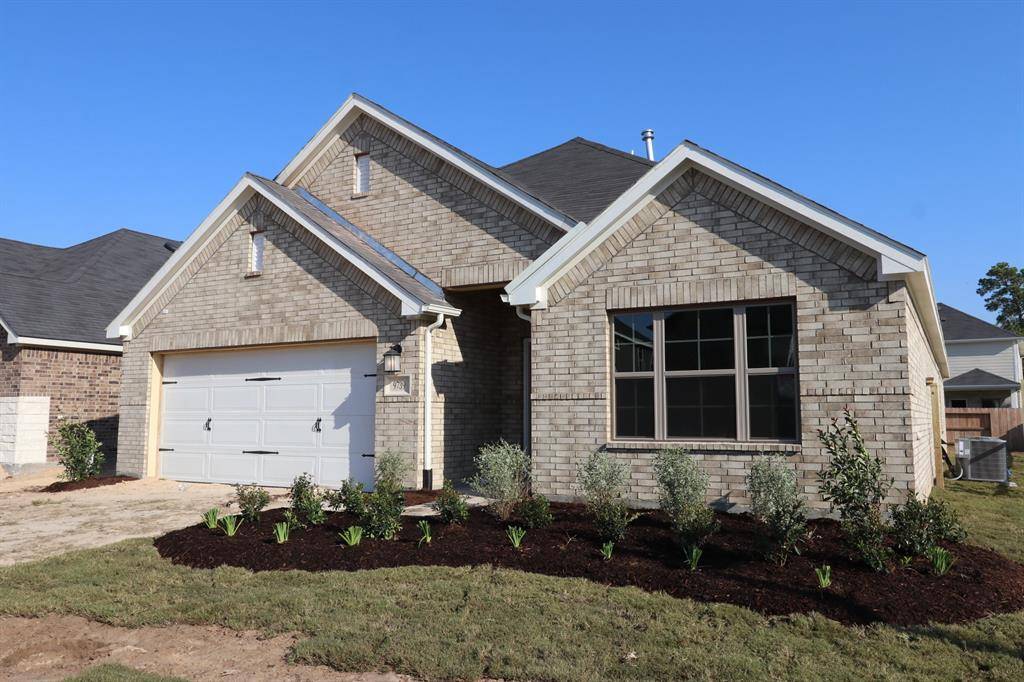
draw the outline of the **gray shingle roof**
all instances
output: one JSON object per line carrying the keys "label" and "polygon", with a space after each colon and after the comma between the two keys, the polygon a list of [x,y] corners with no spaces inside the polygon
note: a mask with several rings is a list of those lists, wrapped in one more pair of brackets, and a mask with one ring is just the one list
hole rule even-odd
{"label": "gray shingle roof", "polygon": [[937,304],[945,340],[995,339],[999,338],[1014,339],[1016,335],[999,327],[942,303]]}
{"label": "gray shingle roof", "polygon": [[118,341],[106,338],[105,327],[171,255],[178,242],[126,229],[121,229],[80,244],[65,248],[57,248],[0,239],[0,316],[17,336],[118,345]]}
{"label": "gray shingle roof", "polygon": [[442,288],[417,271],[412,266],[343,217],[328,208],[311,195],[312,201],[299,192],[257,175],[247,172],[247,176],[272,195],[327,232],[342,245],[348,248],[414,298],[424,304],[451,305],[445,300]]}
{"label": "gray shingle roof", "polygon": [[578,220],[589,222],[629,188],[655,164],[643,157],[633,155],[578,137],[557,146],[540,152],[502,167],[500,171],[533,195]]}
{"label": "gray shingle roof", "polygon": [[976,368],[943,382],[946,389],[954,388],[985,387],[1014,389],[1020,387],[1019,383],[994,374],[981,369]]}

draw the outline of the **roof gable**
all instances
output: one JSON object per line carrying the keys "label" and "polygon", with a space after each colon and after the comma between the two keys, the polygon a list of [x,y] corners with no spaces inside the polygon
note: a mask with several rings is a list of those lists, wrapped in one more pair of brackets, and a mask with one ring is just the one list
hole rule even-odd
{"label": "roof gable", "polygon": [[371,245],[355,226],[299,192],[262,177],[247,173],[204,221],[107,327],[106,334],[112,338],[120,336],[130,340],[134,332],[133,325],[201,252],[204,246],[229,218],[235,214],[252,196],[259,194],[365,274],[400,301],[402,314],[410,316],[438,312],[456,316],[461,311],[447,304],[439,287],[414,273],[393,258],[389,258],[379,245]]}
{"label": "roof gable", "polygon": [[971,389],[976,390],[984,388],[999,389],[1012,389],[1019,388],[1020,382],[1013,381],[978,368],[974,368],[958,376],[945,381],[943,386],[948,389]]}
{"label": "roof gable", "polygon": [[945,304],[939,303],[938,309],[944,334],[946,341],[959,341],[982,340],[1005,339],[1010,342],[1018,337],[1013,333]]}
{"label": "roof gable", "polygon": [[566,213],[582,221],[591,221],[656,164],[645,158],[629,154],[580,137],[575,138],[502,167],[501,171],[537,196]]}
{"label": "roof gable", "polygon": [[365,115],[404,136],[498,193],[565,232],[574,227],[577,221],[555,208],[525,189],[509,176],[366,98],[354,92],[314,136],[274,179],[285,187],[293,187],[308,167],[316,162],[321,154],[328,149],[335,138],[352,124],[361,115]]}

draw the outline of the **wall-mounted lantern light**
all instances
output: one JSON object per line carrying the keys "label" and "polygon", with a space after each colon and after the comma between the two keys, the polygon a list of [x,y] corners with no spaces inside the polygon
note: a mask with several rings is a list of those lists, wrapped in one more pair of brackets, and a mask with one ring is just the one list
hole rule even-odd
{"label": "wall-mounted lantern light", "polygon": [[397,373],[401,371],[401,357],[402,349],[401,345],[395,344],[383,354],[383,364],[385,373],[392,374]]}

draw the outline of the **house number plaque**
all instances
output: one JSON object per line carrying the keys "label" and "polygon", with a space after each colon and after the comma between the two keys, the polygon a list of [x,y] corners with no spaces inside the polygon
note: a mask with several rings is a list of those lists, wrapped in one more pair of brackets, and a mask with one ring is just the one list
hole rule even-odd
{"label": "house number plaque", "polygon": [[409,375],[387,376],[384,385],[384,396],[410,396],[410,389],[411,379]]}

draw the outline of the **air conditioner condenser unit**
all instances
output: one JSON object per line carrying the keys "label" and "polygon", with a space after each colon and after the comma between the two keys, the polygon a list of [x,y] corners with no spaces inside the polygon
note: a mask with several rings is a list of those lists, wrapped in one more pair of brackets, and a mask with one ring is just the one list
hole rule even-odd
{"label": "air conditioner condenser unit", "polygon": [[1007,447],[1006,441],[992,437],[973,437],[971,438],[961,438],[956,441],[956,454],[964,471],[963,480],[995,482],[1006,484],[1009,482]]}

